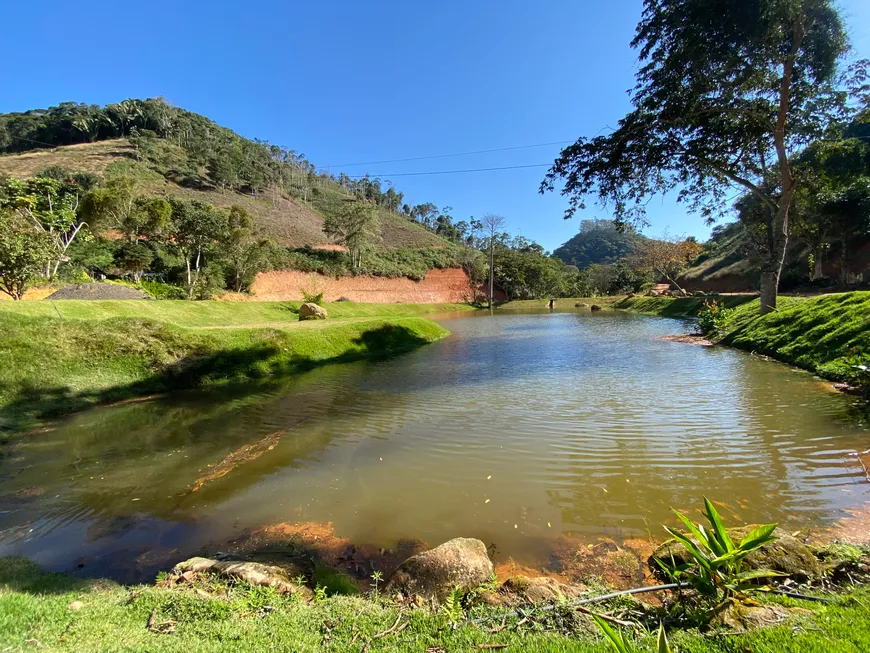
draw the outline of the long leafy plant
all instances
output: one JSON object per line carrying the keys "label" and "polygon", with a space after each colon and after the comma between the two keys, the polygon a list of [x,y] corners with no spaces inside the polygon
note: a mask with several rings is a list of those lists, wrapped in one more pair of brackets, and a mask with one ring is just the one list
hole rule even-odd
{"label": "long leafy plant", "polygon": [[687,535],[665,525],[665,530],[678,542],[684,546],[692,560],[677,566],[672,559],[670,564],[657,558],[656,562],[673,580],[687,582],[704,597],[715,599],[726,597],[751,589],[755,581],[761,578],[780,576],[777,572],[766,570],[743,570],[743,564],[747,556],[769,542],[775,541],[776,537],[772,534],[778,524],[762,525],[752,531],[737,544],[732,540],[712,502],[705,497],[705,516],[710,525],[709,529],[701,524],[695,524],[680,512],[672,510],[689,530]]}

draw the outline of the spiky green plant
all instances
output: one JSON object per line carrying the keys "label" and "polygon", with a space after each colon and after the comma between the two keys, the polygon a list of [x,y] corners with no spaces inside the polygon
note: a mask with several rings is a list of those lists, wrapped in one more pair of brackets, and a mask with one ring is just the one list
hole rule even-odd
{"label": "spiky green plant", "polygon": [[701,524],[694,525],[686,516],[675,510],[671,509],[688,529],[692,537],[664,525],[665,530],[676,540],[684,546],[691,558],[690,562],[680,565],[670,564],[657,558],[656,562],[673,580],[689,582],[703,596],[716,599],[750,589],[754,581],[760,578],[780,576],[777,572],[766,570],[743,571],[742,567],[746,557],[765,544],[777,540],[772,534],[778,524],[769,524],[761,526],[751,532],[738,543],[733,542],[712,502],[705,497],[705,516],[710,525],[709,529]]}
{"label": "spiky green plant", "polygon": [[[616,653],[633,653],[634,649],[626,642],[621,632],[613,629],[604,619],[597,615],[592,615],[592,618],[598,626]],[[657,636],[656,653],[673,653],[669,645],[663,624],[660,623],[660,627]]]}

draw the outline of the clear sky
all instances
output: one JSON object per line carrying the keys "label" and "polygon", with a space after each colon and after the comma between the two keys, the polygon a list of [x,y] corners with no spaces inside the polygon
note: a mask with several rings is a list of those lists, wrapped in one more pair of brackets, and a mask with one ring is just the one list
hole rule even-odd
{"label": "clear sky", "polygon": [[[205,115],[243,135],[285,145],[305,154],[316,165],[351,174],[377,175],[551,163],[560,148],[556,145],[467,156],[355,166],[341,165],[567,141],[605,131],[626,112],[637,59],[628,45],[640,12],[641,0],[473,0],[425,2],[398,0],[296,2],[271,0],[193,2],[159,0],[143,3],[44,0],[40,2],[9,2],[3,12],[7,28],[0,44],[0,58],[7,63],[0,74],[0,112],[46,107],[66,100],[101,104],[162,95],[173,104]],[[561,219],[566,203],[558,194],[539,195],[537,189],[547,167],[458,174],[392,177],[396,187],[411,201],[450,205],[457,220],[493,212],[506,216],[510,229],[553,249],[576,232],[579,218],[609,216],[595,206],[571,221]],[[701,219],[667,198],[650,206],[650,232],[708,236]],[[842,0],[856,56],[870,57],[870,1]]]}

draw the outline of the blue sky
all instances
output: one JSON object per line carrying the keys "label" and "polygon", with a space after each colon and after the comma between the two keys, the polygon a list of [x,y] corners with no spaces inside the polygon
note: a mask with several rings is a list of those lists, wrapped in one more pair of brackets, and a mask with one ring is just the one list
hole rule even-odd
{"label": "blue sky", "polygon": [[[637,59],[628,45],[640,12],[641,0],[582,1],[572,0],[525,0],[321,2],[256,1],[169,2],[161,0],[135,5],[101,1],[63,2],[49,0],[38,3],[13,2],[3,10],[6,24],[40,27],[5,31],[0,53],[7,64],[0,76],[0,112],[42,107],[68,100],[104,104],[130,97],[163,96],[176,105],[204,114],[244,135],[286,145],[306,154],[317,165],[352,174],[388,174],[551,163],[559,145],[457,157],[345,167],[339,165],[567,141],[612,127],[628,108],[626,91],[632,84]],[[539,195],[537,189],[546,167],[464,174],[394,177],[394,183],[411,201],[450,205],[457,220],[490,212],[507,216],[510,231],[535,239],[551,250],[573,235],[583,217],[609,217],[595,206],[571,221],[561,219],[566,201],[557,194]],[[707,237],[702,221],[668,198],[650,205],[651,235],[670,229],[671,233]],[[856,56],[870,57],[870,1],[842,0]]]}

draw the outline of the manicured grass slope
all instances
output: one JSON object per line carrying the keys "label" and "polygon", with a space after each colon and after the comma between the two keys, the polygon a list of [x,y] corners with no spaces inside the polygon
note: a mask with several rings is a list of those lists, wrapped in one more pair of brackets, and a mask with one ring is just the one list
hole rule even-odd
{"label": "manicured grass slope", "polygon": [[[410,625],[396,634],[373,638],[397,623],[398,609],[359,597],[336,596],[308,605],[266,588],[254,588],[243,583],[228,587],[215,582],[204,595],[187,588],[124,587],[108,581],[87,581],[39,571],[31,562],[7,557],[0,560],[0,650],[129,651],[332,651],[481,651],[480,645],[506,645],[508,651],[604,653],[611,650],[600,636],[580,629],[564,635],[567,615],[550,623],[564,632],[547,632],[541,624],[529,623],[516,629],[517,617],[505,622],[509,627],[495,633],[466,624],[450,629],[444,615],[423,609],[405,610],[403,617]],[[703,635],[693,631],[671,633],[671,645],[682,653],[860,653],[870,647],[870,592],[860,588],[852,594],[838,599],[834,604],[800,603],[810,614],[745,635]],[[157,624],[175,621],[172,634],[151,633],[146,626],[153,613]],[[654,651],[654,637],[646,635],[633,640],[639,651]],[[69,608],[76,601],[78,609]]]}
{"label": "manicured grass slope", "polygon": [[[296,309],[303,302],[253,302],[208,301],[194,302],[182,300],[140,301],[70,301],[33,301],[0,303],[0,315],[16,315],[36,317],[62,317],[66,319],[101,319],[121,317],[145,318],[184,327],[205,327],[256,325],[298,324],[298,315],[289,309]],[[470,310],[474,308],[464,304],[371,304],[347,302],[337,302],[324,304],[331,318],[400,317]]]}
{"label": "manicured grass slope", "polygon": [[[759,300],[745,296],[727,296],[718,299],[735,308],[720,339],[725,344],[766,355],[835,380],[846,378],[848,369],[846,360],[857,353],[870,353],[870,292],[862,291],[825,295],[808,298],[780,297],[777,312],[763,316],[759,315]],[[687,298],[683,299],[632,297],[615,304],[617,308],[675,317],[687,317],[697,315],[704,298]]]}
{"label": "manicured grass slope", "polygon": [[[33,317],[0,310],[0,331],[6,335],[0,340],[0,426],[14,426],[36,419],[85,408],[91,405],[180,388],[200,386],[292,374],[317,365],[396,353],[443,338],[448,332],[434,322],[418,317],[395,317],[287,324],[285,328],[235,328],[204,330],[185,329],[169,323],[138,317],[118,317],[100,320],[62,319],[56,316]],[[183,309],[179,314],[189,322],[206,323],[206,316],[184,315]],[[147,302],[149,306],[160,307],[159,302]]]}

